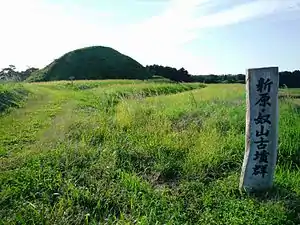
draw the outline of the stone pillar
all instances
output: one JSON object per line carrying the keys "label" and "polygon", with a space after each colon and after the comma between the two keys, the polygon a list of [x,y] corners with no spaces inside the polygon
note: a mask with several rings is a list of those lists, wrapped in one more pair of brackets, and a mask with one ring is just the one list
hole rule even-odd
{"label": "stone pillar", "polygon": [[265,67],[267,68],[248,69],[246,73],[246,106],[247,104],[246,121],[245,152],[240,181],[240,189],[250,192],[255,191],[262,191],[271,188],[273,183],[273,179],[277,157],[278,129],[278,94],[279,78],[278,67]]}

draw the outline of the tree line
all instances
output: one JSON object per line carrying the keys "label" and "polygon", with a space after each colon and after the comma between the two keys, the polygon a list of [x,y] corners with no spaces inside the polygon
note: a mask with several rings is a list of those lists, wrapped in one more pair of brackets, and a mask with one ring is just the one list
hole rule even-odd
{"label": "tree line", "polygon": [[151,75],[158,75],[169,79],[178,82],[193,82],[192,77],[185,68],[181,68],[178,70],[175,68],[167,66],[155,65],[147,65],[146,68],[148,70]]}
{"label": "tree line", "polygon": [[[229,74],[217,75],[213,74],[207,75],[192,75],[184,68],[177,69],[172,67],[167,66],[155,65],[147,65],[146,68],[152,76],[157,75],[171,80],[177,82],[190,82],[213,83],[245,83],[245,74]],[[10,65],[0,71],[0,81],[6,80],[13,81],[23,81],[27,79],[30,75],[32,73],[38,70],[38,68],[30,67],[23,71],[17,71],[15,65]],[[279,72],[279,83],[280,87],[286,86],[290,88],[300,88],[300,70],[296,70],[292,72],[290,71],[285,71]]]}
{"label": "tree line", "polygon": [[[175,68],[167,66],[155,65],[146,65],[146,67],[152,75],[158,75],[167,78],[176,82],[191,82],[214,83],[245,83],[245,74],[230,74],[216,75],[212,74],[208,75],[191,75],[186,69],[182,68],[178,70]],[[286,71],[279,72],[279,83],[280,87],[286,86],[290,88],[300,88],[300,70],[296,70],[292,72]]]}
{"label": "tree line", "polygon": [[15,66],[13,65],[9,65],[8,67],[4,68],[0,71],[0,81],[23,81],[27,79],[29,77],[31,73],[38,70],[38,68],[30,67],[29,67],[24,71],[17,71]]}

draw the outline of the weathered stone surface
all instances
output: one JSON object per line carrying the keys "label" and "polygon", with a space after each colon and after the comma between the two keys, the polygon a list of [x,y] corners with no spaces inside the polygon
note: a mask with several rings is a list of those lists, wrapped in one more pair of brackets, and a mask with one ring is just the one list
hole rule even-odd
{"label": "weathered stone surface", "polygon": [[272,187],[277,155],[278,129],[278,90],[279,80],[278,67],[265,67],[267,68],[248,69],[246,75],[246,102],[247,106],[246,119],[245,154],[240,181],[240,189],[244,189],[247,191],[262,191]]}

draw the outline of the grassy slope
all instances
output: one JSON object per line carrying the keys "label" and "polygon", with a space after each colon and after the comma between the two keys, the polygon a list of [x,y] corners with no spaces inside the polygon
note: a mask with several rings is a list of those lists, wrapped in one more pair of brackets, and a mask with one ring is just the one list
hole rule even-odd
{"label": "grassy slope", "polygon": [[97,46],[93,46],[75,50],[65,54],[44,68],[34,72],[28,77],[27,81],[31,82],[40,81],[69,80],[72,76],[75,80],[86,79],[96,80],[99,79],[139,79],[143,80],[151,77],[147,70],[139,63],[133,59],[109,47]]}
{"label": "grassy slope", "polygon": [[113,85],[108,83],[99,85],[84,83],[88,87],[81,91],[78,82],[69,89],[67,84],[59,83],[33,84],[26,86],[33,93],[26,106],[0,118],[0,144],[1,156],[0,160],[1,172],[0,215],[4,224],[22,223],[27,224],[37,223],[58,224],[111,223],[171,224],[299,224],[300,186],[299,158],[300,138],[300,122],[298,101],[281,99],[280,106],[280,150],[274,190],[265,196],[249,196],[238,192],[238,182],[244,151],[245,107],[243,85],[210,85],[205,88],[171,95],[143,98],[152,95],[180,92],[191,88],[172,84],[147,84],[140,82],[133,84]]}

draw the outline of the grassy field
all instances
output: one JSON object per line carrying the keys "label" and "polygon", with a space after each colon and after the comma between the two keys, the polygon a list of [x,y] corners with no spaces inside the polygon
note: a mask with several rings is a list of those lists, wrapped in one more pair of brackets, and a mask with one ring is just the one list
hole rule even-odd
{"label": "grassy field", "polygon": [[300,90],[281,90],[283,96],[280,100],[280,123],[279,154],[275,177],[274,189],[263,195],[250,195],[239,192],[238,187],[244,151],[245,107],[245,94],[244,85],[223,84],[217,85],[157,83],[134,81],[83,81],[71,83],[62,82],[38,83],[0,86],[0,95],[5,92],[7,97],[17,88],[24,98],[14,98],[15,104],[9,104],[10,110],[3,110],[0,119],[0,224],[252,224],[300,224],[300,99],[288,97],[300,95]]}

